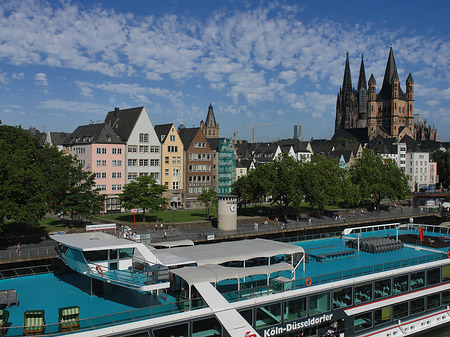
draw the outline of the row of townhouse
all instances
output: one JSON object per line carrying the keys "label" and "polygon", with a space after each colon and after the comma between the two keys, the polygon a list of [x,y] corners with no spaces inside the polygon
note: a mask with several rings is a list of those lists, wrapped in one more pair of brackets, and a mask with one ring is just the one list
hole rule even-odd
{"label": "row of townhouse", "polygon": [[377,154],[386,159],[392,159],[398,166],[404,170],[408,177],[408,183],[411,191],[417,191],[426,186],[433,186],[439,183],[439,178],[437,174],[437,164],[431,160],[430,153],[442,147],[438,142],[423,141],[419,143],[407,135],[399,141],[395,138],[384,138],[379,136],[366,143],[361,143],[357,141],[345,139],[332,140],[320,139],[303,142],[297,139],[286,139],[271,143],[248,143],[240,140],[236,145],[238,155],[237,164],[237,178],[245,175],[248,171],[277,157],[280,153],[284,152],[299,160],[310,161],[312,155],[319,154],[337,158],[342,167],[350,168],[366,147],[371,149]]}
{"label": "row of townhouse", "polygon": [[[236,160],[234,143],[231,139],[217,138],[206,138],[203,128],[185,128],[182,124],[178,129],[172,123],[153,126],[145,106],[131,109],[118,109],[108,112],[104,122],[80,126],[72,133],[67,135],[63,144],[66,151],[75,156],[84,169],[96,173],[96,186],[106,197],[106,212],[121,212],[119,196],[124,186],[138,177],[149,175],[153,176],[157,183],[167,186],[165,194],[170,207],[178,207],[195,208],[200,206],[196,198],[206,189],[216,190],[219,194],[229,194],[236,178]],[[208,113],[212,112],[211,104]]]}

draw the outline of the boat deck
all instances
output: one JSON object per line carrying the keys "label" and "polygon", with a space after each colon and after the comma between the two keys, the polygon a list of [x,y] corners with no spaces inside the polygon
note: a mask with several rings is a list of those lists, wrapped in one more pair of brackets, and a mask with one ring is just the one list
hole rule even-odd
{"label": "boat deck", "polygon": [[[45,320],[47,324],[54,324],[58,322],[58,309],[62,307],[75,306],[80,306],[80,320],[95,317],[88,322],[82,322],[82,327],[91,324],[95,326],[110,324],[116,322],[169,314],[181,310],[176,304],[176,298],[169,294],[162,296],[158,296],[108,284],[104,284],[104,293],[102,297],[96,296],[91,296],[86,292],[89,288],[90,280],[85,276],[74,272],[65,274],[46,274],[6,279],[0,280],[0,289],[15,289],[19,296],[19,305],[7,309],[10,313],[9,326],[23,326],[24,312],[28,310],[45,310]],[[438,248],[437,242],[443,233],[435,233],[427,231],[425,241],[420,249],[407,245],[400,250],[381,253],[371,253],[359,252],[345,246],[345,239],[337,237],[291,243],[303,247],[306,254],[320,258],[310,258],[303,272],[301,265],[297,270],[295,277],[299,285],[303,287],[305,278],[311,278],[313,284],[328,282],[341,278],[349,278],[358,275],[370,273],[447,258],[447,252],[450,242]],[[361,237],[378,236],[396,238],[396,229],[390,229],[374,232],[361,233]],[[418,230],[400,229],[398,233],[400,237],[408,236],[413,239],[418,237]],[[7,336],[21,335],[21,330],[9,328]],[[234,297],[225,296],[230,301],[249,297],[243,296]],[[58,327],[54,326],[51,330],[56,333]],[[347,236],[356,237],[355,233]]]}

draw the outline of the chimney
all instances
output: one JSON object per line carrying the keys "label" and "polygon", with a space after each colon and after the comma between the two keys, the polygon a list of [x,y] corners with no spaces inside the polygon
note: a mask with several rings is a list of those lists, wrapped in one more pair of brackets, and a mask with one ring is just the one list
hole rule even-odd
{"label": "chimney", "polygon": [[120,110],[119,107],[115,107],[114,110],[115,111],[119,111]]}

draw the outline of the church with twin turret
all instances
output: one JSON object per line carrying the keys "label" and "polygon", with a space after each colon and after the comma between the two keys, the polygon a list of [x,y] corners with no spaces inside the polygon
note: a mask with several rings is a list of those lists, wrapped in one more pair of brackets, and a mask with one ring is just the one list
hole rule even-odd
{"label": "church with twin turret", "polygon": [[414,108],[414,80],[410,72],[407,77],[404,92],[401,87],[394,56],[393,50],[391,46],[383,80],[380,90],[377,94],[377,83],[373,74],[366,83],[364,60],[362,55],[357,90],[352,85],[348,52],[346,59],[343,82],[337,97],[336,107],[335,136],[339,134],[342,129],[352,134],[358,134],[360,138],[372,139],[378,136],[385,138],[396,138],[400,141],[405,135],[417,140],[438,140],[437,130],[433,127],[427,126],[425,122],[415,121]]}

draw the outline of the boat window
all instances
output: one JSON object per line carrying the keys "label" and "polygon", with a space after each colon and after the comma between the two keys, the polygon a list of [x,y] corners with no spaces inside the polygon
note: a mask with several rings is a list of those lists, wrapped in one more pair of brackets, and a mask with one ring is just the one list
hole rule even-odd
{"label": "boat window", "polygon": [[219,265],[226,267],[238,267],[242,268],[244,266],[243,263],[245,262],[241,261],[229,261],[222,263]]}
{"label": "boat window", "polygon": [[440,268],[435,268],[437,269],[428,270],[427,273],[427,285],[431,285],[435,284],[440,283]]}
{"label": "boat window", "polygon": [[368,283],[357,286],[355,286],[355,304],[363,302],[368,302],[366,301],[372,300],[372,283]]}
{"label": "boat window", "polygon": [[172,326],[160,329],[154,329],[153,332],[154,337],[165,337],[170,336],[183,337],[187,337],[188,335],[188,324],[186,323],[184,324],[174,325]]}
{"label": "boat window", "polygon": [[127,335],[127,337],[147,337],[149,336],[149,332],[147,331],[143,332],[141,332],[133,334]]}
{"label": "boat window", "polygon": [[142,332],[133,334],[127,335],[127,337],[148,337],[149,335],[148,331],[144,331],[146,332]]}
{"label": "boat window", "polygon": [[119,249],[119,258],[121,259],[128,258],[132,258],[133,254],[134,248],[121,248],[123,249]]}
{"label": "boat window", "polygon": [[310,315],[313,315],[322,313],[326,312],[330,310],[330,293],[327,292],[322,294],[314,295],[310,296]]}
{"label": "boat window", "polygon": [[[411,300],[410,303],[411,309],[410,307],[411,313],[411,315],[417,314],[422,312],[425,311],[425,302],[423,297],[413,300]],[[450,301],[450,298],[449,299]]]}
{"label": "boat window", "polygon": [[440,307],[440,294],[438,293],[436,294],[430,295],[426,297],[427,305],[427,311],[435,309],[439,307]]}
{"label": "boat window", "polygon": [[375,298],[379,298],[386,297],[391,295],[391,279],[388,279],[384,280],[376,281],[374,284],[374,294]]}
{"label": "boat window", "polygon": [[402,276],[396,277],[393,279],[393,293],[394,295],[399,293],[406,292],[408,289],[408,276],[406,275]]}
{"label": "boat window", "polygon": [[446,265],[448,266],[442,266],[442,280],[443,282],[446,281],[450,280],[450,265]]}
{"label": "boat window", "polygon": [[107,261],[108,259],[108,250],[99,250],[95,251],[84,251],[83,253],[85,257],[85,258],[88,262],[95,261]]}
{"label": "boat window", "polygon": [[281,321],[281,303],[277,303],[279,304],[274,304],[260,307],[256,309],[256,329],[257,329],[261,328],[280,323]]}
{"label": "boat window", "polygon": [[117,249],[113,249],[111,250],[110,251],[110,259],[117,259]]}
{"label": "boat window", "polygon": [[374,312],[374,324],[375,326],[378,325],[391,321],[391,306],[387,306],[376,310]]}
{"label": "boat window", "polygon": [[[210,318],[196,321],[193,322],[192,331],[192,337],[197,337],[212,336],[217,337],[222,336],[222,328],[220,324],[216,318],[214,317]],[[164,335],[167,336],[171,336],[169,335]]]}
{"label": "boat window", "polygon": [[442,299],[443,305],[449,305],[450,303],[450,290],[447,290],[442,292]]}
{"label": "boat window", "polygon": [[410,279],[410,288],[412,289],[416,289],[424,287],[425,273],[426,272],[420,271],[422,272],[413,273],[411,274]]}
{"label": "boat window", "polygon": [[401,319],[408,316],[408,302],[404,302],[399,304],[393,305],[393,319]]}
{"label": "boat window", "polygon": [[354,321],[354,330],[355,332],[372,327],[372,312],[368,312],[358,315],[356,315]]}
{"label": "boat window", "polygon": [[251,325],[253,325],[253,318],[252,320],[253,314],[252,316],[253,311],[252,309],[249,309],[245,310],[239,311],[240,315]]}
{"label": "boat window", "polygon": [[333,291],[333,308],[336,309],[346,307],[352,305],[352,287],[347,287],[349,288],[345,288]]}
{"label": "boat window", "polygon": [[287,301],[285,302],[284,319],[285,322],[290,321],[304,317],[306,317],[307,314],[306,309],[306,298],[300,298],[295,300]]}

